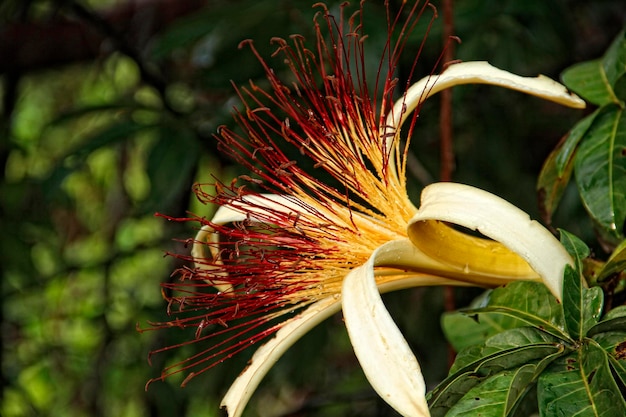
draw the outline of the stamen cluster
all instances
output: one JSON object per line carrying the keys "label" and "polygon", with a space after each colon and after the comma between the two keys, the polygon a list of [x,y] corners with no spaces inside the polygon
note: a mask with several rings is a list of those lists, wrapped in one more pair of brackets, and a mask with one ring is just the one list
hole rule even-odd
{"label": "stamen cluster", "polygon": [[[315,20],[315,50],[309,49],[303,36],[294,35],[289,41],[273,39],[278,48],[272,57],[282,57],[289,71],[290,82],[283,82],[250,42],[245,40],[240,46],[249,46],[263,67],[270,87],[266,90],[251,82],[249,87],[235,88],[244,107],[234,114],[241,134],[227,127],[221,127],[216,136],[220,149],[249,171],[229,185],[219,182],[209,186],[215,190],[206,192],[207,186],[197,185],[195,192],[202,202],[228,208],[243,218],[224,224],[200,218],[172,219],[178,221],[197,221],[203,229],[197,238],[186,242],[197,247],[203,245],[203,257],[175,255],[195,265],[177,270],[175,281],[163,284],[163,294],[168,303],[168,313],[173,319],[163,323],[153,323],[152,329],[174,327],[195,329],[192,340],[151,352],[157,353],[195,344],[205,347],[200,352],[164,370],[158,380],[182,371],[190,372],[183,385],[192,377],[275,333],[286,319],[311,303],[327,297],[339,297],[342,281],[347,271],[365,262],[376,247],[388,241],[406,236],[406,224],[416,211],[407,196],[404,176],[405,152],[401,152],[398,135],[384,123],[392,107],[397,81],[393,76],[400,52],[415,22],[410,17],[402,26],[399,40],[393,42],[391,38],[400,20],[388,21],[389,36],[374,90],[370,91],[365,77],[364,40],[360,18],[362,9],[345,20],[343,4],[337,21],[323,5]],[[295,147],[312,168],[310,173],[285,152],[286,147]],[[288,205],[277,203],[262,193],[278,194],[289,201]],[[415,5],[408,13],[413,17],[424,12]]]}

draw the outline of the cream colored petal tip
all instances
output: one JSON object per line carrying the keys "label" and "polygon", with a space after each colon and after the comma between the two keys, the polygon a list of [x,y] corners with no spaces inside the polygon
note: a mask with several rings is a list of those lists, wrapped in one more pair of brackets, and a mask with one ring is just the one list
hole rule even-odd
{"label": "cream colored petal tip", "polygon": [[351,271],[344,280],[342,291],[342,305],[345,322],[355,353],[368,380],[379,395],[400,414],[406,417],[425,417],[430,415],[425,398],[425,383],[418,363],[409,346],[386,309],[377,288],[374,273],[375,252],[367,263]]}
{"label": "cream colored petal tip", "polygon": [[[585,108],[585,101],[570,91],[563,85],[552,79],[543,75],[539,75],[535,77],[523,77],[495,67],[484,61],[477,61],[473,62],[464,62],[451,65],[440,75],[444,84],[449,80],[454,84],[486,84],[498,86],[518,91],[558,103],[569,107],[578,108]],[[436,83],[441,82],[437,79]]]}
{"label": "cream colored petal tip", "polygon": [[566,264],[573,265],[573,260],[562,245],[549,231],[536,221],[530,219],[528,214],[503,199],[488,192],[471,186],[453,183],[438,183],[427,186],[422,192],[421,203],[418,213],[409,223],[409,237],[419,246],[428,242],[420,242],[419,230],[423,223],[435,221],[447,222],[477,231],[489,238],[500,243],[526,261],[533,270],[537,272],[545,284],[559,300],[562,296],[563,275]]}
{"label": "cream colored petal tip", "polygon": [[488,84],[518,91],[573,108],[586,108],[586,102],[568,90],[565,86],[552,79],[543,75],[535,77],[524,77],[499,69],[484,61],[471,61],[449,65],[441,74],[425,77],[413,84],[407,91],[404,97],[398,100],[389,114],[384,129],[398,129],[408,117],[410,113],[429,97],[441,91],[458,85],[469,84]]}

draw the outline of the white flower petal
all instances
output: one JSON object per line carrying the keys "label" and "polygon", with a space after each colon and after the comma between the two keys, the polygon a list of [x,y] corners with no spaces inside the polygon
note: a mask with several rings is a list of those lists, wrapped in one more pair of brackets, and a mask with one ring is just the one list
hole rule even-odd
{"label": "white flower petal", "polygon": [[414,84],[408,89],[404,98],[398,100],[388,116],[386,126],[398,129],[408,117],[410,113],[429,97],[443,90],[457,85],[468,84],[488,84],[503,87],[532,95],[570,107],[577,108],[585,108],[585,102],[576,95],[568,91],[566,87],[548,77],[541,75],[534,77],[522,77],[497,68],[484,61],[476,61],[474,62],[463,62],[450,65],[439,75],[435,75],[424,78]]}
{"label": "white flower petal", "polygon": [[[274,338],[262,345],[254,354],[249,365],[240,375],[231,386],[222,401],[221,406],[227,410],[229,417],[240,417],[246,405],[263,378],[290,346],[314,327],[338,311],[341,306],[341,298],[330,297],[314,303],[301,313],[287,321],[276,334]],[[385,292],[425,285],[467,285],[466,283],[428,275],[417,274],[413,275],[400,272],[401,278],[389,280],[378,287],[381,292]],[[395,276],[398,271],[389,273]],[[407,238],[407,244],[411,245]]]}
{"label": "white flower petal", "polygon": [[425,398],[425,385],[419,365],[409,346],[386,309],[380,296],[374,276],[374,267],[377,249],[365,265],[352,270],[345,278],[342,290],[342,305],[346,326],[356,355],[370,384],[382,398],[404,417],[424,417],[430,415]]}
{"label": "white flower petal", "polygon": [[232,384],[222,401],[221,406],[226,409],[229,417],[240,417],[251,396],[262,379],[289,347],[319,323],[340,310],[341,302],[339,298],[330,297],[314,303],[301,313],[285,322],[273,338],[261,346],[254,354],[248,366]]}
{"label": "white flower petal", "polygon": [[[441,261],[445,258],[450,259],[455,256],[461,256],[453,250],[454,242],[450,242],[450,250],[444,251],[440,250],[445,243],[434,243],[440,253],[429,253],[428,245],[433,245],[433,234],[427,240],[420,234],[424,228],[433,226],[432,221],[440,221],[452,223],[477,231],[501,244],[524,259],[539,275],[555,297],[561,300],[564,269],[566,264],[574,265],[572,259],[560,242],[545,228],[537,222],[529,218],[528,214],[502,199],[486,191],[466,185],[451,183],[438,183],[427,186],[422,192],[421,205],[418,212],[410,222],[408,231],[411,241],[422,250]],[[498,263],[498,257],[491,257],[485,252],[485,259]],[[442,224],[435,224],[438,228],[448,227]],[[481,260],[477,251],[477,263]]]}

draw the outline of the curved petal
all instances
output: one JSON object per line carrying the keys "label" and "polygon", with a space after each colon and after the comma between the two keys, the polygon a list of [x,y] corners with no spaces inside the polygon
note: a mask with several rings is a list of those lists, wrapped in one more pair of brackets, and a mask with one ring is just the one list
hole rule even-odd
{"label": "curved petal", "polygon": [[287,349],[305,334],[322,321],[339,311],[341,303],[339,298],[330,297],[314,303],[301,313],[284,323],[273,339],[262,345],[254,354],[248,366],[233,383],[222,400],[221,407],[226,409],[229,417],[239,417],[254,391],[262,379]]}
{"label": "curved petal", "polygon": [[[532,269],[526,261],[499,243],[473,237],[434,222],[419,225],[419,234],[414,231],[417,236],[412,238],[420,245],[418,246],[409,239],[400,239],[386,243],[378,249],[376,266],[402,269],[421,274],[420,279],[424,282],[424,276],[430,276],[434,279],[432,284],[421,282],[417,285],[461,285],[460,280],[468,285],[489,286],[498,286],[516,280],[526,280],[541,281],[540,275]],[[379,286],[383,282],[378,278]]]}
{"label": "curved petal", "polygon": [[463,62],[450,65],[439,75],[428,76],[413,84],[407,91],[404,97],[396,102],[392,110],[388,116],[386,126],[398,129],[409,116],[411,112],[429,97],[443,90],[457,85],[468,84],[486,84],[498,86],[526,93],[570,107],[583,109],[586,105],[584,101],[576,95],[568,91],[566,87],[548,77],[541,75],[534,77],[522,77],[497,68],[484,61],[476,61],[474,62]]}
{"label": "curved petal", "polygon": [[[240,375],[231,386],[222,401],[221,406],[227,410],[229,417],[239,417],[243,411],[251,396],[263,378],[290,346],[314,327],[335,313],[339,311],[342,299],[333,297],[324,299],[310,306],[300,314],[287,321],[276,334],[274,338],[262,345],[254,354],[249,365]],[[407,274],[401,271],[387,271],[389,276],[383,276],[378,288],[382,292],[386,292],[418,286],[437,285],[469,285],[466,283],[424,274]]]}
{"label": "curved petal", "polygon": [[342,305],[346,326],[356,355],[370,384],[384,400],[403,416],[420,417],[430,416],[425,397],[425,385],[419,364],[403,336],[386,309],[380,296],[376,283],[374,271],[377,249],[366,264],[352,270],[345,278],[342,290]]}
{"label": "curved petal", "polygon": [[[428,98],[441,91],[458,85],[469,84],[486,84],[498,86],[529,94],[573,108],[585,108],[586,104],[581,98],[567,90],[565,86],[543,75],[535,77],[522,77],[497,68],[484,61],[476,61],[472,62],[462,62],[450,65],[440,74],[425,77],[413,84],[406,92],[403,97],[396,101],[387,116],[386,123],[381,127],[380,138],[397,137],[400,133],[400,128],[415,109]],[[391,155],[398,150],[400,140],[386,140],[387,151]],[[394,158],[389,158],[392,171],[396,170]]]}
{"label": "curved petal", "polygon": [[[488,192],[467,185],[451,183],[437,183],[427,186],[422,193],[420,210],[409,223],[408,234],[413,244],[438,261],[461,268],[469,275],[476,271],[480,272],[499,271],[509,268],[511,276],[521,279],[526,272],[525,262],[539,275],[549,289],[558,299],[562,298],[563,275],[566,264],[574,265],[571,257],[557,239],[539,223],[529,218],[528,214],[502,199]],[[467,235],[452,229],[441,222],[447,222],[475,230],[494,240],[495,242]]]}
{"label": "curved petal", "polygon": [[[249,365],[234,382],[223,399],[222,406],[227,410],[229,417],[237,417],[241,415],[245,406],[262,379],[288,348],[292,345],[301,337],[322,321],[339,311],[341,301],[340,297],[329,297],[311,305],[300,314],[285,322],[274,338],[263,345],[256,351]],[[412,244],[407,238],[390,242],[380,247],[372,258],[371,262],[356,270],[368,270],[371,275],[368,279],[374,279],[373,292],[387,292],[411,287],[435,285],[472,285],[465,282],[419,272],[406,272],[405,270],[417,269],[414,264],[409,258],[413,258]],[[419,366],[413,356],[413,368],[406,368],[419,371]],[[375,279],[373,270],[374,265],[386,267],[381,270],[377,270]],[[405,356],[411,359],[410,349],[406,346]],[[366,310],[360,310],[359,316],[368,316],[362,313]],[[346,285],[352,288],[352,284],[344,284],[344,291]],[[394,327],[386,323],[385,327],[390,328]],[[402,343],[393,343],[398,347]],[[391,265],[395,269],[388,269]]]}

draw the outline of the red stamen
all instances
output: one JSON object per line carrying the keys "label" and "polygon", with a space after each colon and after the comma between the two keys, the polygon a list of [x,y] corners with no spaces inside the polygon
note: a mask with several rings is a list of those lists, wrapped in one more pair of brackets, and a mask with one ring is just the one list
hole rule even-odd
{"label": "red stamen", "polygon": [[[401,20],[405,3],[395,17],[388,14],[388,36],[372,95],[366,80],[365,35],[361,8],[346,19],[347,2],[341,5],[339,18],[335,19],[324,4],[317,3],[323,10],[315,16],[315,47],[310,49],[302,35],[292,35],[288,41],[276,37],[270,41],[278,46],[271,57],[283,57],[293,79],[286,85],[256,49],[251,39],[241,42],[239,48],[249,47],[265,71],[271,89],[265,90],[254,84],[236,89],[244,109],[234,111],[234,118],[245,133],[241,135],[226,127],[219,127],[216,137],[219,149],[250,171],[227,185],[216,181],[213,192],[206,192],[201,184],[194,188],[200,202],[225,206],[245,214],[246,220],[224,225],[193,217],[177,219],[159,215],[171,221],[198,222],[220,238],[215,241],[184,241],[186,245],[205,245],[207,258],[173,255],[196,265],[183,267],[176,271],[177,280],[162,284],[170,321],[151,324],[150,330],[176,327],[191,330],[189,340],[153,351],[151,355],[181,348],[192,344],[202,346],[200,352],[164,370],[158,380],[180,372],[189,372],[183,383],[275,333],[286,319],[321,298],[334,295],[323,286],[332,281],[335,293],[344,274],[355,266],[341,247],[364,245],[362,262],[367,259],[369,247],[379,244],[362,238],[357,219],[365,216],[384,227],[390,217],[396,217],[402,203],[389,189],[399,190],[404,180],[391,175],[390,164],[403,166],[406,155],[397,155],[398,160],[390,161],[392,145],[397,138],[384,127],[387,114],[392,108],[398,82],[393,75],[410,33],[429,4],[411,6],[406,21]],[[317,168],[334,177],[337,187],[324,183],[281,150],[292,145]],[[239,182],[273,194],[293,197],[288,205],[268,200]],[[379,207],[371,204],[374,197],[387,206]],[[404,232],[388,224],[391,234]],[[423,42],[415,58],[421,54]]]}

